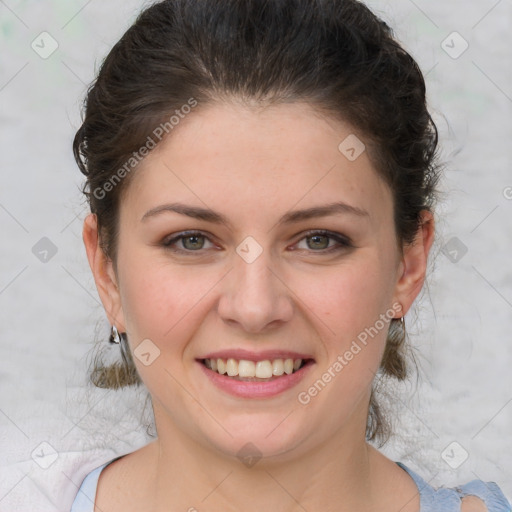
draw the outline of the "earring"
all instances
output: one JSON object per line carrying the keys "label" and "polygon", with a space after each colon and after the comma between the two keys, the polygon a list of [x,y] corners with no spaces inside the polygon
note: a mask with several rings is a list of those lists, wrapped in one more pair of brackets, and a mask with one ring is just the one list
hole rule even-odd
{"label": "earring", "polygon": [[121,337],[116,327],[116,326],[113,325],[111,329],[111,333],[109,338],[109,342],[113,344],[120,344],[121,342]]}
{"label": "earring", "polygon": [[404,320],[405,315],[403,313],[403,307],[400,303],[400,310],[402,314],[402,317],[400,317],[401,328],[405,331],[405,318]]}
{"label": "earring", "polygon": [[400,318],[400,325],[402,333],[401,336],[401,344],[405,343],[406,335],[406,331],[405,320],[403,316],[401,317]]}

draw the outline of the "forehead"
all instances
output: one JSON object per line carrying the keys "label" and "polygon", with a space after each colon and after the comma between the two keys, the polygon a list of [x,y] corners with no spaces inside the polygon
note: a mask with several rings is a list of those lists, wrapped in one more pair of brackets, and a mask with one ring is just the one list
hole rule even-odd
{"label": "forehead", "polygon": [[304,208],[321,204],[342,201],[367,210],[374,215],[382,215],[384,209],[389,208],[391,199],[390,192],[371,164],[367,150],[363,150],[364,138],[348,124],[323,117],[311,105],[292,102],[257,110],[233,104],[219,104],[196,110],[184,118],[142,163],[135,172],[123,203],[130,215],[138,215],[139,220],[146,210],[167,202],[187,200],[198,207],[207,205],[216,210],[233,207],[226,215],[264,215],[271,218],[296,205]]}

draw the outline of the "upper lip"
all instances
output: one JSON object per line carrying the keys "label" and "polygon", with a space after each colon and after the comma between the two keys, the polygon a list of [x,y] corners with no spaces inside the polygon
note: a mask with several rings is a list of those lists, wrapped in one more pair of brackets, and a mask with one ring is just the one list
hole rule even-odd
{"label": "upper lip", "polygon": [[227,349],[209,353],[197,359],[227,359],[232,358],[238,360],[261,361],[265,360],[286,359],[313,359],[311,355],[307,354],[284,350],[269,350],[258,352],[250,351],[242,349]]}

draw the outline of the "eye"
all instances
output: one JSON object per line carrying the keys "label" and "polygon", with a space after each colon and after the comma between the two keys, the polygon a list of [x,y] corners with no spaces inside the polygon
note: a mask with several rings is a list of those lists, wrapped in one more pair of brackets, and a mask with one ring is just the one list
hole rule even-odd
{"label": "eye", "polygon": [[[312,244],[306,243],[306,249],[298,247],[301,250],[313,250],[310,252],[325,253],[329,253],[354,247],[349,238],[343,235],[324,230],[308,231],[303,238],[299,240],[299,243],[305,240],[312,240]],[[162,243],[164,247],[174,252],[188,253],[199,252],[205,248],[205,239],[211,244],[210,238],[203,233],[198,231],[187,231],[178,234],[177,236],[173,237]],[[334,241],[338,244],[329,245],[330,241]],[[179,242],[182,247],[175,247]]]}
{"label": "eye", "polygon": [[[319,230],[315,231],[310,231],[306,233],[306,236],[299,240],[299,244],[302,240],[306,240],[306,250],[309,249],[314,249],[313,252],[328,253],[354,247],[353,246],[349,238],[343,235],[324,230]],[[329,246],[329,240],[334,240],[338,245]],[[311,240],[313,244],[308,244],[307,240]]]}
{"label": "eye", "polygon": [[[189,231],[181,233],[177,236],[165,241],[162,245],[167,248],[173,251],[178,252],[198,252],[204,248],[204,241],[209,239],[207,236],[200,232],[196,231]],[[182,248],[177,248],[173,246],[179,242],[181,242]]]}

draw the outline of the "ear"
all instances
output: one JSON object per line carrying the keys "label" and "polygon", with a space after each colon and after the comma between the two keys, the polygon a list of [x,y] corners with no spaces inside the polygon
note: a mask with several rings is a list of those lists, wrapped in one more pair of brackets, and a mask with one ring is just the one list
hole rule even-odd
{"label": "ear", "polygon": [[424,209],[421,213],[421,223],[412,244],[404,247],[402,259],[399,268],[399,278],[396,284],[394,299],[402,305],[402,311],[401,316],[405,315],[422,288],[425,279],[429,252],[434,239],[434,219],[432,213]]}
{"label": "ear", "polygon": [[85,245],[88,261],[93,274],[99,295],[111,325],[115,325],[120,332],[126,331],[119,290],[114,270],[112,261],[107,258],[99,243],[97,220],[96,214],[91,213],[85,218],[83,229],[83,240]]}

